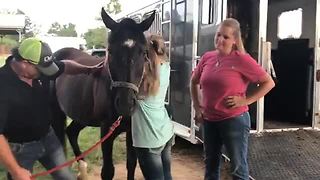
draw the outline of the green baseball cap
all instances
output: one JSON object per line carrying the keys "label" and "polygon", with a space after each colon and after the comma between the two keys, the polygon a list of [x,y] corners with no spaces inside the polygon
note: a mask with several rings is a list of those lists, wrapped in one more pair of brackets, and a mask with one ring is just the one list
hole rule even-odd
{"label": "green baseball cap", "polygon": [[23,40],[18,49],[18,52],[21,57],[26,60],[35,65],[43,74],[48,75],[50,76],[55,74],[59,69],[55,63],[53,62],[52,53],[52,52],[48,44],[36,38],[28,38],[24,40]]}

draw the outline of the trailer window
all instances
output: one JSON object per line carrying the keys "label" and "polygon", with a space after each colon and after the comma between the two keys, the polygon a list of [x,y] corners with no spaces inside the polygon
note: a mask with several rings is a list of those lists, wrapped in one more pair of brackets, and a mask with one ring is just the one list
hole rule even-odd
{"label": "trailer window", "polygon": [[164,23],[165,20],[166,21],[170,20],[171,14],[171,6],[170,1],[164,4],[163,5],[163,14],[162,12],[163,16],[162,18]]}
{"label": "trailer window", "polygon": [[212,15],[212,8],[210,7],[211,1],[212,0],[203,0],[202,3],[202,13],[201,20],[202,24],[210,24],[210,19]]}
{"label": "trailer window", "polygon": [[169,41],[170,29],[169,23],[166,23],[162,25],[162,35],[165,41]]}
{"label": "trailer window", "polygon": [[177,14],[176,19],[177,17],[176,21],[177,22],[185,22],[185,4],[184,2],[182,3],[176,4],[176,14],[177,12],[176,16]]}
{"label": "trailer window", "polygon": [[302,16],[303,10],[300,8],[295,10],[283,12],[279,15],[278,20],[278,38],[282,39],[291,38],[300,38],[300,37],[302,33]]}
{"label": "trailer window", "polygon": [[220,0],[202,0],[201,17],[201,23],[205,25],[208,24],[216,24],[220,23],[222,11],[222,1]]}

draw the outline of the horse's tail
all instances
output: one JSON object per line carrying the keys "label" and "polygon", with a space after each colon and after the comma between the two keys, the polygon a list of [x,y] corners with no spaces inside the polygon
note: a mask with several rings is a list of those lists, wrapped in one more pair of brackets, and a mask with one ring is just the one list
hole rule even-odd
{"label": "horse's tail", "polygon": [[60,107],[56,94],[56,92],[55,81],[50,81],[50,100],[52,119],[52,126],[56,134],[56,135],[65,149],[66,147],[65,133],[66,123],[66,116],[65,114]]}

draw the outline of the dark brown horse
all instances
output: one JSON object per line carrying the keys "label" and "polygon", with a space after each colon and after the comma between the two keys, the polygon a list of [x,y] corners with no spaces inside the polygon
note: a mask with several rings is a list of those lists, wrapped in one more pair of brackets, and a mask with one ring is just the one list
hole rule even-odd
{"label": "dark brown horse", "polygon": [[[144,65],[146,60],[147,46],[146,39],[143,33],[150,27],[154,19],[154,13],[148,18],[139,24],[133,20],[128,18],[124,19],[117,23],[102,9],[101,15],[104,23],[111,31],[108,41],[108,49],[107,60],[94,57],[73,48],[64,48],[54,53],[54,57],[58,60],[65,59],[71,59],[85,65],[94,65],[104,62],[104,67],[99,71],[89,75],[77,75],[73,76],[67,75],[61,75],[56,82],[56,93],[58,101],[63,112],[73,120],[66,130],[72,147],[76,156],[81,154],[77,141],[79,133],[85,126],[92,126],[101,127],[101,136],[103,136],[108,132],[109,128],[119,115],[126,117],[122,121],[120,126],[114,131],[113,135],[102,144],[103,160],[103,165],[101,175],[102,179],[107,180],[111,180],[114,175],[114,168],[112,158],[113,140],[122,132],[130,130],[130,122],[129,118],[135,107],[136,101],[144,70]],[[136,164],[135,154],[132,147],[131,137],[131,133],[127,133],[127,145],[128,153],[127,158],[128,179],[134,179],[134,172]],[[55,118],[54,122],[61,122]],[[55,113],[57,119],[59,113]]]}

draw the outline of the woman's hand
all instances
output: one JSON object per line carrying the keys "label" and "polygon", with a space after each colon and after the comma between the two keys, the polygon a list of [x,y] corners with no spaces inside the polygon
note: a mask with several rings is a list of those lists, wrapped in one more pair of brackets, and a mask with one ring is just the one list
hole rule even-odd
{"label": "woman's hand", "polygon": [[198,123],[203,123],[203,114],[200,108],[199,109],[195,109],[195,115],[194,120]]}
{"label": "woman's hand", "polygon": [[246,97],[240,96],[227,96],[225,99],[225,103],[226,107],[231,108],[235,108],[248,105]]}
{"label": "woman's hand", "polygon": [[317,70],[316,73],[316,79],[318,83],[320,80],[320,70]]}

